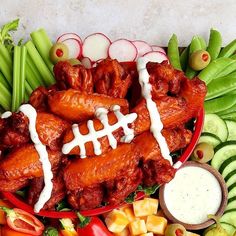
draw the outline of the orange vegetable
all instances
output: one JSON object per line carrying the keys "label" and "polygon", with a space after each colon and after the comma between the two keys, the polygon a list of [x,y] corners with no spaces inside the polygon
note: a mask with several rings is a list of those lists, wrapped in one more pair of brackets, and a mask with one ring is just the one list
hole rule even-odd
{"label": "orange vegetable", "polygon": [[1,233],[0,235],[7,236],[33,236],[29,234],[28,234],[15,231],[10,228],[6,225],[4,225],[1,229]]}

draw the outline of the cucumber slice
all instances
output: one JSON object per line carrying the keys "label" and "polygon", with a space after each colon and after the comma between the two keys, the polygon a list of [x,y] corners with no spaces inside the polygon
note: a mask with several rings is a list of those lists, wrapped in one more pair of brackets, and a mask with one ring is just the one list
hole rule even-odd
{"label": "cucumber slice", "polygon": [[231,209],[236,208],[236,200],[232,201],[231,202],[227,204],[226,211],[231,210]]}
{"label": "cucumber slice", "polygon": [[207,143],[211,144],[214,148],[221,143],[221,142],[220,138],[215,135],[211,133],[205,132],[203,132],[200,137],[198,143]]}
{"label": "cucumber slice", "polygon": [[[233,171],[236,170],[236,156],[231,156],[233,157],[230,157],[226,160],[224,161],[220,167],[219,172],[222,174],[223,178],[227,178],[226,177],[227,176]],[[226,180],[227,181],[229,179],[226,179]]]}
{"label": "cucumber slice", "polygon": [[230,191],[236,187],[236,183],[234,183],[228,187],[228,191]]}
{"label": "cucumber slice", "polygon": [[232,202],[232,201],[236,200],[236,196],[234,197],[233,197],[229,199],[228,198],[228,203]]}
{"label": "cucumber slice", "polygon": [[233,236],[236,230],[236,228],[232,225],[227,223],[223,223],[222,221],[221,225],[226,231],[228,234],[228,236]]}
{"label": "cucumber slice", "polygon": [[[231,156],[233,157],[230,157],[223,162],[219,169],[220,174],[221,173],[226,169],[228,165],[235,161],[236,161],[236,156]],[[232,169],[231,170],[232,172]]]}
{"label": "cucumber slice", "polygon": [[220,219],[220,222],[228,223],[229,224],[235,227],[236,227],[236,210],[234,207],[233,209],[227,210],[224,214]]}
{"label": "cucumber slice", "polygon": [[227,126],[228,132],[228,136],[227,140],[236,140],[236,122],[234,121],[229,120],[225,120],[225,122]]}
{"label": "cucumber slice", "polygon": [[207,132],[215,135],[220,138],[220,139],[222,142],[226,141],[228,136],[228,132],[226,124],[223,119],[221,119],[218,115],[214,114],[206,114],[204,119],[204,123],[203,132]]}
{"label": "cucumber slice", "polygon": [[[226,184],[228,188],[235,183],[236,183],[236,172],[235,170],[232,176],[231,174],[230,178],[229,176],[226,182]],[[236,194],[235,195],[236,197]]]}
{"label": "cucumber slice", "polygon": [[215,169],[219,170],[220,166],[222,165],[224,161],[235,155],[236,155],[236,141],[228,141],[223,143],[222,143],[218,145],[215,149],[215,154],[211,162],[211,164]]}
{"label": "cucumber slice", "polygon": [[[229,191],[228,192],[228,203],[229,203],[231,198],[235,198],[236,201],[236,186]],[[231,183],[231,185],[232,185],[232,184]]]}

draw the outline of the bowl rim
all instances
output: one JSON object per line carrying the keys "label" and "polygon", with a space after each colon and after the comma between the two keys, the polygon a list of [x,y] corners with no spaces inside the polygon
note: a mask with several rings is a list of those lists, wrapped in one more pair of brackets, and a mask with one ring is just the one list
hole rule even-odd
{"label": "bowl rim", "polygon": [[[217,217],[221,217],[223,214],[227,205],[227,202],[228,192],[226,184],[222,176],[218,171],[208,164],[195,162],[196,161],[189,161],[182,165],[180,169],[183,168],[191,166],[198,167],[202,168],[208,171],[215,176],[220,185],[222,193],[222,197],[220,206],[216,214]],[[198,230],[206,228],[215,223],[215,221],[211,219],[199,224],[188,224],[181,221],[177,219],[171,214],[166,205],[164,198],[165,185],[162,185],[159,191],[159,198],[161,207],[164,213],[171,222],[173,222],[178,223],[182,225],[188,230]]]}
{"label": "bowl rim", "polygon": [[[76,212],[72,210],[73,211],[58,211],[40,210],[40,212],[39,213],[35,213],[33,207],[22,200],[20,197],[13,193],[9,192],[1,192],[2,195],[12,204],[16,207],[26,211],[27,212],[36,215],[44,217],[57,218],[77,218]],[[189,144],[177,161],[176,166],[174,165],[175,168],[178,169],[188,160],[198,141],[200,137],[202,131],[204,120],[204,109],[202,108],[196,116],[194,130],[192,138]],[[81,214],[85,216],[93,216],[100,215],[127,204],[128,203],[121,203],[123,204],[115,205],[109,205],[89,210],[80,211]],[[138,192],[136,197],[135,200],[143,199],[146,195],[142,192]]]}

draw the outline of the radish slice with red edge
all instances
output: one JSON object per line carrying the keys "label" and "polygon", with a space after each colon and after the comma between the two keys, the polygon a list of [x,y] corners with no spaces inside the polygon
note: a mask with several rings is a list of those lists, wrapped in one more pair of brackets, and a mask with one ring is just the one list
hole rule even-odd
{"label": "radish slice with red edge", "polygon": [[81,55],[82,51],[82,47],[81,43],[77,40],[73,38],[71,38],[64,40],[63,43],[64,44],[68,47],[69,51],[69,56],[70,60],[72,58],[79,58]]}
{"label": "radish slice with red edge", "polygon": [[108,37],[101,33],[97,33],[90,35],[85,38],[83,44],[83,57],[88,57],[92,62],[97,61],[101,59],[106,59],[108,56],[108,49],[111,43],[110,39]]}
{"label": "radish slice with red edge", "polygon": [[118,39],[111,44],[108,51],[109,57],[112,59],[116,59],[121,62],[129,61],[133,61],[137,58],[138,52],[137,48],[135,46],[131,41],[124,39]]}
{"label": "radish slice with red edge", "polygon": [[83,57],[85,58],[81,59],[81,64],[87,69],[88,69],[92,68],[92,64],[91,60],[87,57]]}
{"label": "radish slice with red edge", "polygon": [[153,45],[151,47],[153,52],[154,51],[158,51],[163,53],[166,54],[166,53],[165,49],[159,46]]}
{"label": "radish slice with red edge", "polygon": [[152,62],[156,62],[160,63],[164,61],[168,61],[169,62],[168,58],[167,57],[164,53],[157,51],[152,51],[147,53],[143,56],[143,57],[147,59],[148,61]]}
{"label": "radish slice with red edge", "polygon": [[132,42],[135,46],[137,49],[138,53],[137,58],[141,57],[145,54],[151,51],[152,51],[152,47],[147,43],[145,41],[139,40],[134,40],[136,41],[132,41]]}
{"label": "radish slice with red edge", "polygon": [[82,40],[79,35],[78,35],[74,33],[66,33],[62,35],[57,39],[57,42],[62,42],[68,39],[72,39],[71,38],[78,40],[82,46]]}

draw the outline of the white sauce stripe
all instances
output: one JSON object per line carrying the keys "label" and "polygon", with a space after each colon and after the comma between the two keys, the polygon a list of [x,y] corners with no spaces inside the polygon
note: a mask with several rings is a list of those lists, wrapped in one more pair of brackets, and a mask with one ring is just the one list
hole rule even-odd
{"label": "white sauce stripe", "polygon": [[63,145],[62,152],[67,155],[74,147],[79,146],[80,150],[80,157],[82,158],[86,157],[86,151],[85,144],[88,142],[92,142],[94,147],[94,153],[99,156],[102,152],[101,148],[101,144],[99,143],[98,139],[108,135],[109,144],[114,150],[117,146],[117,142],[112,133],[117,129],[122,128],[124,132],[124,135],[121,140],[123,142],[128,143],[132,141],[134,137],[134,133],[133,129],[129,128],[128,125],[132,123],[137,118],[137,114],[135,113],[124,115],[120,112],[120,106],[116,105],[112,108],[117,118],[117,123],[111,126],[108,121],[108,110],[104,108],[97,109],[95,115],[101,122],[104,126],[102,130],[96,131],[94,130],[93,121],[91,120],[87,123],[89,131],[85,136],[80,133],[77,123],[72,126],[72,130],[74,135],[74,139],[70,142]]}
{"label": "white sauce stripe", "polygon": [[146,101],[147,108],[149,113],[151,124],[150,130],[157,141],[160,147],[161,153],[164,158],[170,161],[171,164],[173,164],[169,149],[166,141],[161,132],[163,128],[163,124],[162,124],[159,112],[155,102],[152,99],[151,91],[152,89],[151,85],[149,82],[149,77],[150,77],[146,67],[146,66],[148,62],[149,61],[142,57],[140,57],[137,62],[137,67],[139,75],[139,82],[141,86],[142,90],[142,94]]}
{"label": "white sauce stripe", "polygon": [[23,104],[19,109],[24,115],[28,117],[29,121],[29,130],[31,139],[34,144],[35,148],[38,153],[40,158],[40,162],[42,163],[43,172],[44,176],[44,183],[45,185],[41,193],[37,202],[34,207],[34,210],[36,213],[40,211],[48,200],[50,199],[52,193],[53,187],[52,178],[53,180],[53,174],[51,170],[51,164],[49,160],[48,153],[46,149],[46,146],[42,144],[39,138],[38,134],[36,130],[36,125],[37,113],[35,109],[29,104]]}
{"label": "white sauce stripe", "polygon": [[13,112],[7,111],[5,112],[1,115],[2,120],[3,119],[6,119],[10,117],[11,117],[12,113]]}

